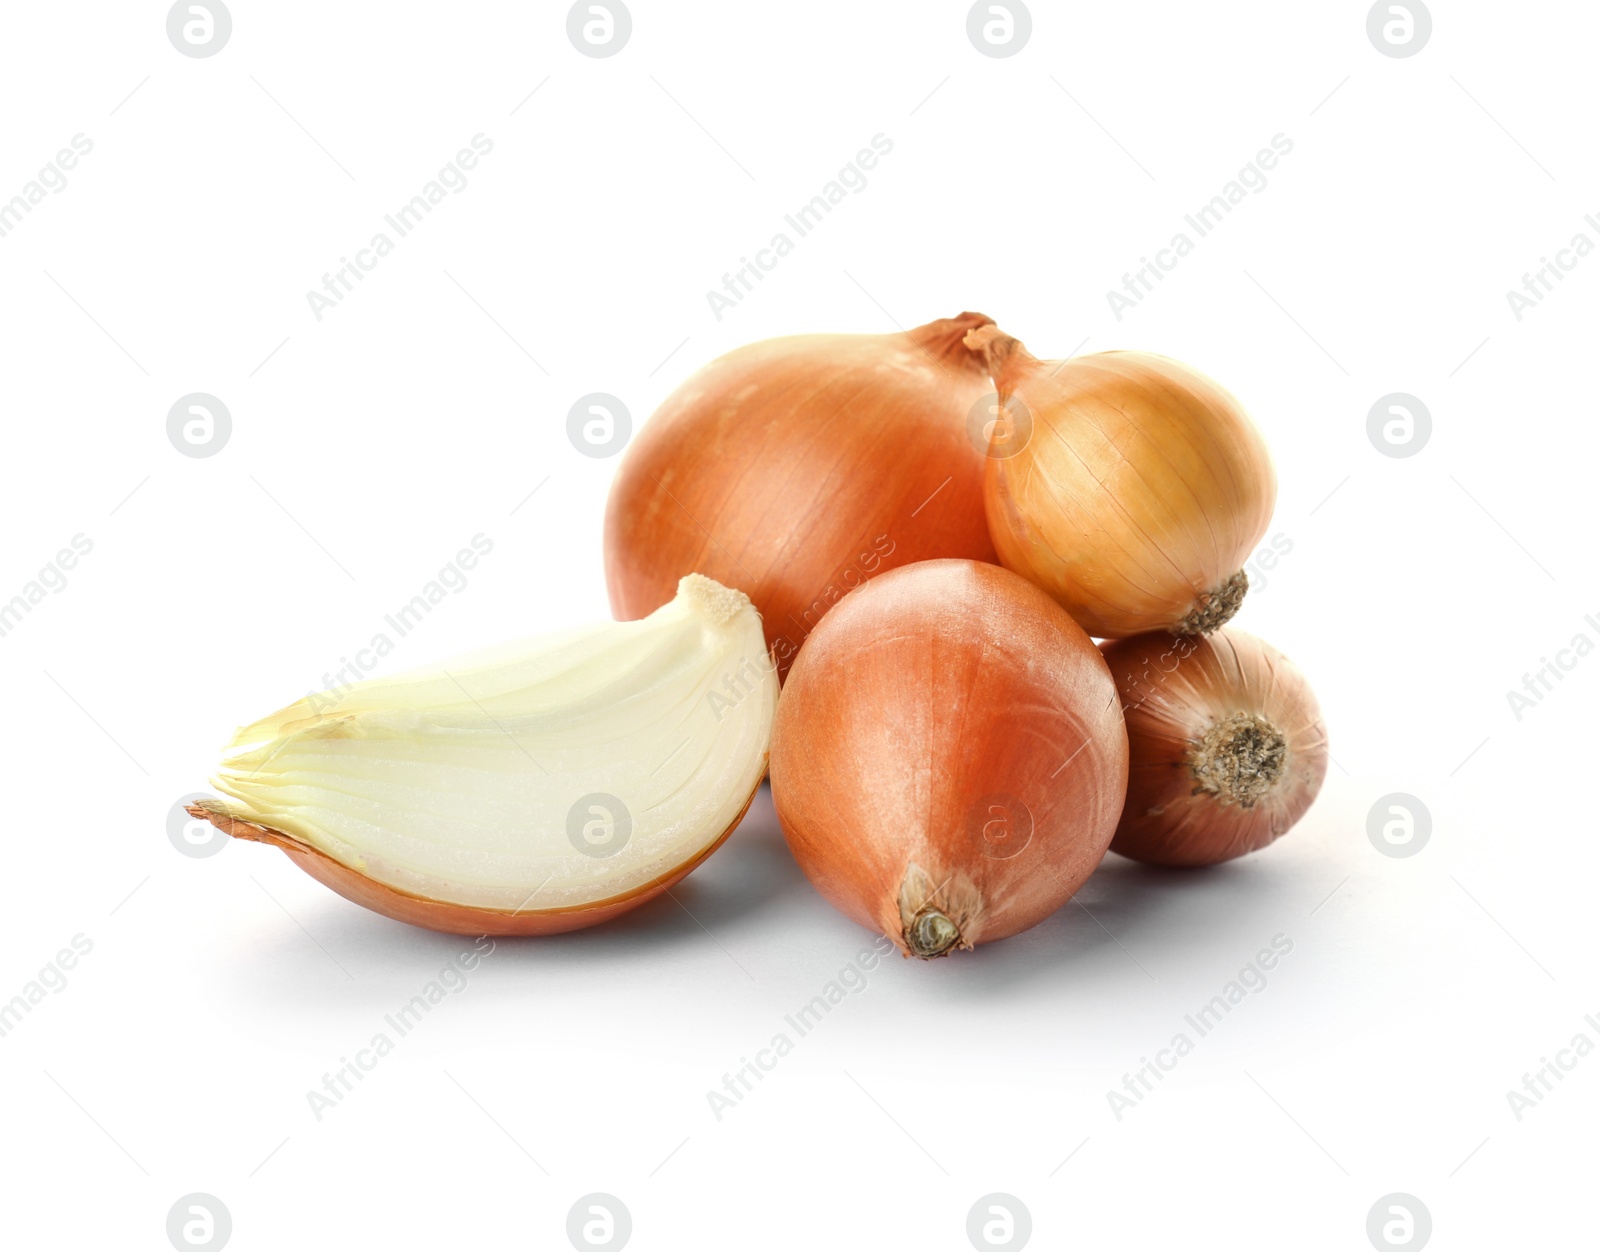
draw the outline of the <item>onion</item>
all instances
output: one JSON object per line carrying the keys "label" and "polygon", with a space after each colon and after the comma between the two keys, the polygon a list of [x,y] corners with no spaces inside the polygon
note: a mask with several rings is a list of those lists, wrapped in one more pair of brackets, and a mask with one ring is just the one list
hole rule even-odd
{"label": "onion", "polygon": [[1242,566],[1270,522],[1277,487],[1271,461],[1259,433],[1236,400],[1216,383],[1181,363],[1143,352],[1105,352],[1058,363],[1037,360],[1015,339],[988,325],[968,334],[967,345],[986,354],[1004,415],[990,448],[984,487],[989,526],[1001,563],[1048,590],[1093,636],[1118,637],[1156,630],[1190,634],[1214,630],[1235,613],[1248,585]]}
{"label": "onion", "polygon": [[767,657],[758,617],[743,594],[694,574],[683,579],[677,598],[640,623],[604,624],[513,644],[391,678],[378,678],[300,701],[239,731],[215,785],[233,800],[206,802],[189,810],[235,836],[272,843],[337,893],[387,916],[437,930],[471,935],[548,934],[591,925],[632,909],[669,888],[708,856],[739,823],[764,775],[778,685]]}
{"label": "onion", "polygon": [[1275,649],[1255,637],[1230,628],[1203,639],[1151,635],[1108,643],[1102,646],[1125,709],[1130,749],[1128,798],[1111,850],[1137,860],[1171,866],[1210,865],[1263,848],[1290,829],[1309,809],[1321,786],[1328,763],[1327,735],[1315,697],[1301,671]]}
{"label": "onion", "polygon": [[745,346],[705,366],[667,399],[628,449],[610,493],[605,524],[606,571],[613,611],[620,620],[642,617],[670,598],[680,576],[694,570],[746,591],[761,614],[781,677],[822,615],[851,589],[883,570],[936,556],[995,560],[982,505],[983,456],[967,432],[968,417],[981,398],[992,391],[981,356],[962,346],[967,331],[990,323],[983,315],[967,313],[896,335],[800,335]]}
{"label": "onion", "polygon": [[812,883],[840,912],[892,939],[904,954],[928,959],[1016,934],[1040,922],[1074,894],[1106,852],[1122,804],[1127,772],[1127,740],[1114,688],[1101,655],[1085,632],[1041,590],[995,565],[941,559],[910,566],[879,576],[844,599],[810,636],[787,680],[775,722],[771,774],[774,805],[790,848]]}

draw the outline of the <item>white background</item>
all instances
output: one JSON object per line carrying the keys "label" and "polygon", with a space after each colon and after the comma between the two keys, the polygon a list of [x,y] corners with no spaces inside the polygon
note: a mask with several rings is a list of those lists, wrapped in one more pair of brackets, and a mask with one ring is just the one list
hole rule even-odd
{"label": "white background", "polygon": [[[1600,613],[1593,567],[1595,257],[1518,322],[1505,295],[1600,212],[1593,101],[1594,6],[1435,3],[1428,46],[1403,60],[1374,50],[1363,3],[1035,4],[1028,46],[1004,60],[974,51],[962,3],[634,4],[632,40],[608,60],[575,52],[561,4],[349,5],[235,2],[228,46],[205,60],[174,51],[161,4],[7,5],[0,45],[0,199],[17,194],[79,132],[94,150],[0,242],[0,601],[17,593],[79,532],[94,549],[0,644],[7,851],[0,999],[19,993],[79,933],[94,949],[0,1044],[6,1244],[164,1249],[166,1212],[186,1192],[214,1194],[233,1214],[232,1248],[563,1247],[572,1202],[599,1190],[628,1205],[636,1248],[962,1247],[973,1201],[1003,1191],[1028,1207],[1037,1247],[1365,1248],[1368,1209],[1391,1191],[1425,1203],[1438,1248],[1577,1246],[1589,1238],[1600,1059],[1586,1058],[1520,1122],[1505,1096],[1600,1013],[1592,892],[1600,856],[1587,804],[1598,659],[1586,659],[1519,721],[1505,696]],[[600,559],[601,509],[616,461],[580,456],[564,429],[578,395],[613,392],[640,422],[692,368],[745,341],[808,330],[888,332],[970,308],[988,313],[1042,356],[1137,346],[1189,360],[1236,391],[1268,435],[1282,483],[1273,531],[1294,545],[1236,620],[1297,659],[1321,694],[1337,764],[1304,824],[1268,851],[1208,873],[1157,873],[1112,856],[1074,904],[1026,935],[939,963],[886,962],[720,1122],[706,1097],[872,939],[821,901],[788,858],[765,795],[731,842],[676,892],[605,928],[500,947],[339,1106],[316,1121],[305,1096],[471,941],[413,930],[345,903],[260,845],[190,859],[167,841],[169,809],[205,782],[230,729],[313,689],[479,532],[494,551],[388,660],[393,668],[608,613]],[[894,151],[752,295],[718,321],[705,296],[880,131]],[[1105,295],[1280,132],[1294,148],[1255,193],[1120,322]],[[495,146],[450,198],[320,322],[305,296],[479,132]],[[1106,1096],[1279,933],[1294,951],[1137,1109],[1116,1119]],[[225,401],[234,431],[215,457],[182,457],[164,433],[169,406],[197,390]],[[1366,436],[1368,409],[1394,391],[1426,403],[1433,435],[1415,457],[1381,456]],[[1383,856],[1368,839],[1368,810],[1395,791],[1427,806],[1433,837],[1415,857]]]}

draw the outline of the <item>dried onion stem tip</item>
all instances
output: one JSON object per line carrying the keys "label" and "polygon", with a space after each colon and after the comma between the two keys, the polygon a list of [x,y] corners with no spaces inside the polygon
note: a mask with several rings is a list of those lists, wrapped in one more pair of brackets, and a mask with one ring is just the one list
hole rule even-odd
{"label": "dried onion stem tip", "polygon": [[1196,784],[1194,794],[1205,792],[1215,796],[1225,804],[1236,804],[1248,810],[1273,790],[1284,771],[1288,742],[1287,737],[1265,718],[1247,712],[1238,712],[1219,722],[1191,743],[1188,764]]}
{"label": "dried onion stem tip", "polygon": [[904,943],[912,956],[923,959],[932,959],[946,955],[959,944],[961,936],[957,924],[937,909],[928,908],[917,914],[903,935]]}
{"label": "dried onion stem tip", "polygon": [[1203,635],[1220,627],[1235,614],[1248,588],[1243,567],[1268,527],[1277,492],[1274,471],[1262,436],[1237,400],[1217,383],[1186,365],[1154,354],[1122,351],[1098,353],[1060,362],[1039,360],[996,326],[971,329],[964,341],[987,364],[996,390],[991,402],[999,416],[984,468],[984,501],[991,534],[1001,563],[1046,590],[1094,637],[1119,638],[1152,631]]}
{"label": "dried onion stem tip", "polygon": [[1175,633],[1185,635],[1208,634],[1226,624],[1235,614],[1242,604],[1248,589],[1248,575],[1241,569],[1232,574],[1223,584],[1202,596],[1199,602],[1183,619]]}

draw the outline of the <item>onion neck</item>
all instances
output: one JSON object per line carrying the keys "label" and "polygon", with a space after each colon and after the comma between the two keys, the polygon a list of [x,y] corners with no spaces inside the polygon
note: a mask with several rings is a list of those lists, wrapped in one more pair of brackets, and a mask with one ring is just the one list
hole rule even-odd
{"label": "onion neck", "polygon": [[967,343],[968,336],[983,328],[993,328],[993,321],[985,315],[972,312],[963,312],[955,317],[936,320],[906,333],[918,347],[945,366],[953,365],[981,374],[985,368],[984,357]]}
{"label": "onion neck", "polygon": [[1183,635],[1209,634],[1222,626],[1233,617],[1242,604],[1248,589],[1248,577],[1242,569],[1233,574],[1217,587],[1198,597],[1196,605],[1177,626],[1176,633]]}
{"label": "onion neck", "polygon": [[1038,364],[1038,360],[1014,337],[1000,330],[998,326],[991,323],[978,326],[967,333],[964,339],[965,346],[979,357],[1001,395],[1008,395],[1023,375]]}
{"label": "onion neck", "polygon": [[1235,804],[1247,811],[1271,793],[1283,776],[1286,760],[1287,738],[1273,723],[1255,713],[1237,712],[1220,721],[1191,743],[1188,756],[1189,769],[1196,783],[1193,794],[1210,793],[1224,805]]}

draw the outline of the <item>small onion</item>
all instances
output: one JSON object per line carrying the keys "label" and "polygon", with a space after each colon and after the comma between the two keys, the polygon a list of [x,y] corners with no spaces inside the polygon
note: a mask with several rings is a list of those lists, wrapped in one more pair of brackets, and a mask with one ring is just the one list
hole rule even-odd
{"label": "small onion", "polygon": [[1328,764],[1327,733],[1315,698],[1302,672],[1266,642],[1230,628],[1204,638],[1146,635],[1101,645],[1125,709],[1130,747],[1128,798],[1111,850],[1139,861],[1171,866],[1207,866],[1263,848],[1290,829],[1307,811],[1319,792]]}
{"label": "small onion", "polygon": [[664,892],[709,856],[738,825],[765,773],[778,688],[756,615],[744,594],[691,574],[671,602],[640,623],[610,622],[507,645],[390,678],[376,678],[304,699],[237,732],[215,785],[231,799],[205,801],[188,810],[235,837],[277,845],[306,872],[348,899],[392,918],[452,934],[549,935],[610,920]]}
{"label": "small onion", "polygon": [[1001,412],[989,452],[985,481],[986,514],[1001,563],[1048,590],[1091,634],[1104,639],[1158,630],[1190,634],[1214,630],[1236,612],[1248,586],[1242,565],[1267,529],[1276,496],[1275,474],[1262,437],[1236,400],[1218,384],[1181,363],[1148,353],[1117,351],[1052,362],[1035,359],[1017,340],[988,325],[968,334],[967,344],[987,355]]}
{"label": "small onion", "polygon": [[670,599],[680,577],[694,570],[747,592],[760,613],[781,677],[822,615],[847,592],[883,570],[936,556],[995,560],[982,502],[983,456],[966,431],[970,412],[991,387],[981,356],[962,346],[967,331],[990,323],[983,315],[966,313],[903,333],[887,335],[805,335],[759,342],[727,354],[698,371],[666,400],[628,448],[611,491],[605,521],[605,561],[612,608],[619,620],[643,617]]}
{"label": "small onion", "polygon": [[912,565],[877,577],[844,599],[810,636],[784,686],[774,727],[771,778],[776,811],[790,848],[812,883],[840,912],[892,939],[904,954],[927,959],[1013,935],[1038,923],[1069,899],[1101,861],[1121,810],[1127,774],[1127,737],[1104,659],[1084,631],[1042,591],[996,565],[941,559]]}

